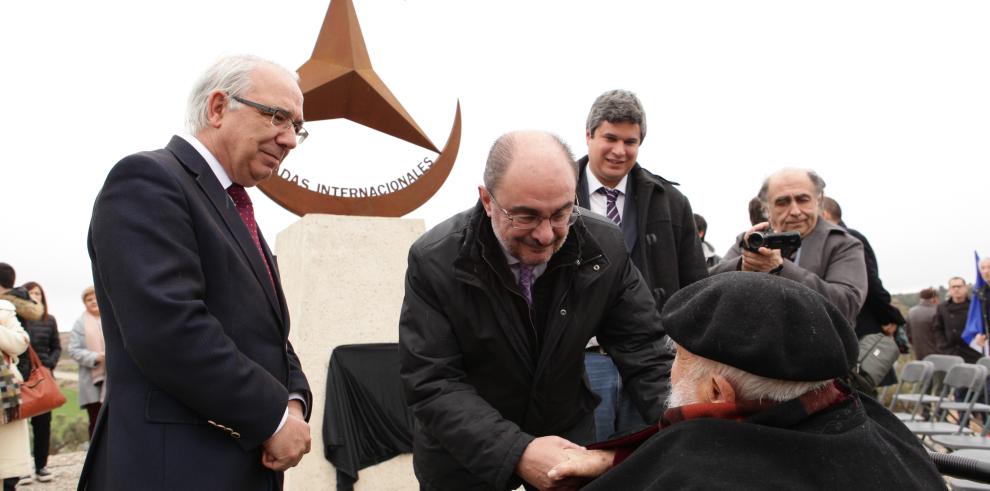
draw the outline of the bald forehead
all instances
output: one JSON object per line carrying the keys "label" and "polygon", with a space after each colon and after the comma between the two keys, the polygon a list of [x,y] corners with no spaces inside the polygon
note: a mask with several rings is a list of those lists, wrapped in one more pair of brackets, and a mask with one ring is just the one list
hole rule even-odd
{"label": "bald forehead", "polygon": [[558,141],[551,135],[539,132],[518,132],[512,136],[512,157],[507,170],[507,174],[522,174],[559,175],[563,178],[577,179],[574,175],[574,169],[569,157]]}
{"label": "bald forehead", "polygon": [[807,171],[792,169],[788,169],[777,172],[769,177],[768,182],[768,193],[773,194],[774,190],[782,185],[795,185],[800,184],[805,185],[809,190],[814,191],[814,184],[808,175]]}

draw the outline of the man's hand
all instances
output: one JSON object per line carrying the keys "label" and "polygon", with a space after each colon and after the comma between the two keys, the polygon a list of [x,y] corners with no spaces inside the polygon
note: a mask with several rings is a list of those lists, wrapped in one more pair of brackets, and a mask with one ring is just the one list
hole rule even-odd
{"label": "man's hand", "polygon": [[579,450],[584,450],[584,448],[565,439],[555,436],[537,437],[526,447],[516,467],[516,473],[527,482],[541,490],[550,489],[557,484],[548,475],[550,469],[568,458],[564,451],[568,449]]}
{"label": "man's hand", "polygon": [[974,343],[981,348],[984,347],[987,341],[987,336],[983,334],[978,334],[974,339]]}
{"label": "man's hand", "polygon": [[614,451],[608,450],[588,450],[568,449],[563,451],[568,459],[555,466],[548,472],[548,476],[555,482],[571,477],[594,478],[599,476],[610,468],[614,459]]}
{"label": "man's hand", "polygon": [[[765,248],[761,247],[755,252],[749,250],[743,247],[741,253],[741,261],[740,270],[744,271],[759,272],[769,272],[775,270],[783,264],[783,259],[779,250]],[[749,235],[755,232],[765,231],[769,229],[769,222],[763,222],[753,227],[746,232],[743,239],[744,242],[748,239]]]}
{"label": "man's hand", "polygon": [[[288,406],[289,414],[282,428],[264,443],[262,455],[262,465],[275,471],[283,471],[298,464],[304,454],[309,453],[311,444],[310,428],[303,418],[301,406],[298,401],[290,401]],[[297,407],[292,407],[295,402]]]}

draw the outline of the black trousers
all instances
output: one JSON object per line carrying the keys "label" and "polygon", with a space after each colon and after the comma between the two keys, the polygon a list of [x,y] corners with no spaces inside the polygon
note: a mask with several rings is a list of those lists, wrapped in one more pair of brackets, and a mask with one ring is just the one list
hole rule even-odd
{"label": "black trousers", "polygon": [[48,412],[31,418],[30,422],[33,432],[33,450],[35,470],[39,470],[47,466],[50,448],[52,413]]}
{"label": "black trousers", "polygon": [[3,491],[15,491],[16,485],[19,481],[20,477],[15,477],[13,478],[8,478],[3,480]]}

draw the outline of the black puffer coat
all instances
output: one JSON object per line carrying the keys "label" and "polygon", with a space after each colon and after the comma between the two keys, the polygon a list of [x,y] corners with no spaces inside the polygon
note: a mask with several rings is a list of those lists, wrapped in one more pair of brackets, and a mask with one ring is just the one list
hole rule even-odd
{"label": "black puffer coat", "polygon": [[[50,315],[45,319],[34,321],[26,321],[23,326],[30,336],[31,345],[37,354],[42,364],[51,370],[54,370],[62,351],[56,319]],[[26,379],[30,370],[30,361],[28,356],[24,355],[19,358],[18,368]]]}
{"label": "black puffer coat", "polygon": [[563,434],[590,415],[598,401],[584,380],[584,348],[589,338],[594,335],[614,359],[640,412],[648,422],[658,421],[668,390],[672,355],[663,344],[664,332],[650,290],[628,256],[619,228],[599,215],[581,217],[572,227],[562,248],[552,256],[545,273],[534,283],[531,315],[480,203],[473,209],[454,216],[423,235],[410,249],[405,296],[400,319],[400,371],[408,403],[418,420],[414,441],[414,468],[426,489],[512,489],[520,484],[513,472],[525,447],[537,436]]}

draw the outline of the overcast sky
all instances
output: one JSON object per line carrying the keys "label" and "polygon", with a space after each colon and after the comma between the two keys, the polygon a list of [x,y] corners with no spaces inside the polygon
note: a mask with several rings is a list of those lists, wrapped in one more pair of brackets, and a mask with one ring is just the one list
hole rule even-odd
{"label": "overcast sky", "polygon": [[[463,108],[463,136],[459,157],[447,182],[430,202],[407,217],[424,219],[428,227],[474,203],[488,146],[502,132],[529,127],[557,132],[581,155],[585,154],[584,122],[593,99],[606,89],[626,88],[639,94],[648,114],[648,133],[638,157],[641,165],[675,182],[709,223],[709,241],[722,253],[748,224],[746,205],[766,175],[783,166],[814,167],[827,181],[826,193],[841,202],[848,225],[864,233],[877,251],[882,281],[895,294],[941,284],[955,274],[974,280],[973,250],[990,255],[988,184],[990,180],[990,1],[693,1],[689,2],[537,0],[483,2],[448,0],[353,0],[375,70],[439,148],[445,144],[458,99]],[[109,1],[1,2],[2,94],[4,231],[0,259],[18,268],[18,283],[33,280],[44,284],[62,330],[69,329],[83,308],[78,295],[92,281],[85,240],[93,200],[112,165],[129,153],[163,147],[172,134],[183,131],[185,99],[195,78],[221,54],[257,53],[295,70],[308,59],[328,6],[327,1]],[[411,170],[417,161],[435,154],[342,120],[308,123],[312,138],[289,156],[283,167],[315,180],[357,187],[383,183]],[[297,218],[252,189],[259,222],[269,241]]]}

